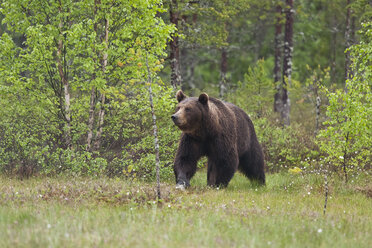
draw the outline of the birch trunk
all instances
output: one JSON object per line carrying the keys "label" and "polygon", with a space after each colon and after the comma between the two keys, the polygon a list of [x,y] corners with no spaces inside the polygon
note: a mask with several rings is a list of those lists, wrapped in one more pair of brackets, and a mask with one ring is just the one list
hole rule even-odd
{"label": "birch trunk", "polygon": [[[351,46],[352,46],[354,41],[355,35],[355,17],[351,15],[353,14],[350,6],[351,2],[351,0],[347,0],[347,8],[346,19],[345,40],[345,49],[347,49]],[[347,93],[346,82],[347,80],[352,78],[353,77],[353,73],[351,67],[351,60],[350,53],[348,50],[345,54],[345,71],[344,75],[345,85],[345,90]]]}
{"label": "birch trunk", "polygon": [[319,129],[320,117],[320,112],[321,100],[320,96],[316,95],[316,114],[315,129],[315,137],[317,134]]}
{"label": "birch trunk", "polygon": [[326,173],[324,177],[325,183],[325,198],[323,212],[324,216],[326,213],[326,211],[328,199],[328,191],[329,193],[328,182],[327,176]]}
{"label": "birch trunk", "polygon": [[282,119],[284,125],[289,126],[290,124],[290,100],[288,94],[288,88],[291,84],[292,64],[293,42],[293,24],[294,20],[293,13],[294,13],[293,6],[293,0],[286,0],[286,20],[285,27],[284,48],[283,71],[283,86],[281,98],[282,103],[283,107],[281,114]]}
{"label": "birch trunk", "polygon": [[276,14],[277,16],[275,24],[275,30],[274,51],[275,49],[274,58],[274,83],[276,88],[276,92],[274,96],[274,111],[277,112],[281,112],[282,107],[280,95],[281,87],[280,83],[281,75],[281,52],[282,44],[281,40],[282,36],[282,26],[281,21],[282,7],[278,4],[276,7]]}
{"label": "birch trunk", "polygon": [[[70,105],[70,101],[69,84],[65,71],[65,61],[64,57],[65,55],[63,49],[64,48],[63,41],[63,35],[62,33],[63,23],[62,16],[59,25],[59,29],[60,35],[57,46],[57,57],[56,55],[57,66],[60,78],[63,86],[64,92],[64,117],[66,122],[65,135],[66,146],[71,148],[71,141],[72,143],[71,134],[71,122]],[[62,12],[62,6],[60,6],[59,9],[59,14],[63,13]]]}
{"label": "birch trunk", "polygon": [[148,75],[148,81],[149,99],[151,110],[153,125],[153,130],[154,140],[156,160],[156,170],[157,190],[157,196],[158,202],[161,198],[160,183],[160,167],[159,148],[159,144],[157,127],[156,120],[156,115],[154,110],[153,97],[152,89],[151,84],[152,86],[152,81],[150,69],[149,67],[147,55],[146,56],[146,63]]}
{"label": "birch trunk", "polygon": [[226,92],[227,88],[227,68],[228,64],[227,59],[227,51],[225,47],[224,46],[221,50],[221,60],[220,73],[219,92],[219,97],[222,98],[223,98]]}
{"label": "birch trunk", "polygon": [[[96,96],[96,88],[93,84],[91,91],[90,102],[89,112],[88,127],[87,141],[87,145],[86,149],[87,151],[91,151],[91,149],[93,138],[94,122],[95,116]],[[94,17],[96,18],[99,1],[95,0],[94,3]],[[98,35],[98,28],[97,21],[95,21],[94,26],[94,30]],[[96,75],[94,71],[93,73],[92,80],[93,82],[96,78]],[[96,66],[97,61],[96,60],[94,56],[93,59],[95,68]],[[94,55],[96,51],[96,50],[94,45],[93,50]]]}
{"label": "birch trunk", "polygon": [[[105,112],[105,94],[102,90],[100,100],[101,104],[98,116],[98,128],[97,133],[95,138],[94,149],[94,150],[98,150],[100,148],[103,129],[104,118]],[[105,42],[106,50],[108,49],[108,45],[109,25],[109,20],[110,19],[106,18],[105,23]],[[102,65],[102,69],[103,73],[104,74],[106,70],[108,57],[108,52],[106,51],[103,55]]]}
{"label": "birch trunk", "polygon": [[331,54],[330,53],[331,63],[330,61],[331,68],[331,79],[332,83],[335,83],[336,81],[336,62],[337,54],[336,49],[338,44],[337,39],[338,28],[337,25],[337,20],[336,15],[333,15],[332,21],[332,25],[331,34],[332,32],[331,39],[331,45],[330,43],[331,50],[330,48]]}
{"label": "birch trunk", "polygon": [[100,149],[102,133],[103,133],[103,127],[105,111],[104,109],[105,101],[105,95],[106,94],[102,93],[101,94],[100,100],[101,104],[100,110],[98,116],[98,128],[95,139],[94,146],[94,150],[96,151]]}
{"label": "birch trunk", "polygon": [[94,119],[95,106],[96,92],[95,87],[93,86],[91,91],[90,102],[89,113],[88,126],[87,145],[86,149],[87,151],[91,151],[91,146],[93,137]]}

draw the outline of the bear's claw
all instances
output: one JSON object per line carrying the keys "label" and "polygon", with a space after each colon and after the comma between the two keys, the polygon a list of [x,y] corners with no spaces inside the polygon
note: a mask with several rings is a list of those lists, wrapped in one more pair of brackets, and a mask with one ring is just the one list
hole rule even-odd
{"label": "bear's claw", "polygon": [[184,184],[176,184],[176,189],[183,191],[187,190],[186,189],[186,185]]}

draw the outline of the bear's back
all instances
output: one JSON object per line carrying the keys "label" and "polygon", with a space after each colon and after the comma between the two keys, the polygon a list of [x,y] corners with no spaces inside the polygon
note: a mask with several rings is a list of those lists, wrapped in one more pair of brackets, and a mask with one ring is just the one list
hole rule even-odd
{"label": "bear's back", "polygon": [[224,129],[232,135],[236,137],[236,141],[238,149],[238,153],[240,154],[247,150],[251,147],[251,141],[253,137],[252,136],[256,137],[253,124],[250,118],[246,113],[246,112],[237,106],[231,103],[222,101],[216,99],[216,106],[221,106],[219,107],[225,106],[222,108],[228,108],[232,115],[226,120],[230,123],[226,126],[229,126],[228,129]]}

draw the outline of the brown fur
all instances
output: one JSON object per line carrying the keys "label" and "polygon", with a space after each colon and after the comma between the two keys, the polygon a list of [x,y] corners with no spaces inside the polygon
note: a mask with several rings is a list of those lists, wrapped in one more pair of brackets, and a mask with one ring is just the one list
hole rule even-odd
{"label": "brown fur", "polygon": [[176,97],[179,102],[177,106],[176,111],[172,118],[175,124],[183,131],[181,137],[175,160],[174,168],[177,184],[183,184],[188,187],[191,177],[196,173],[197,161],[203,156],[208,156],[208,172],[207,179],[208,185],[215,186],[227,186],[234,174],[238,169],[249,178],[265,184],[264,164],[263,153],[257,139],[252,122],[246,113],[235,105],[210,97],[204,93],[197,97],[186,97],[182,91],[178,91]]}

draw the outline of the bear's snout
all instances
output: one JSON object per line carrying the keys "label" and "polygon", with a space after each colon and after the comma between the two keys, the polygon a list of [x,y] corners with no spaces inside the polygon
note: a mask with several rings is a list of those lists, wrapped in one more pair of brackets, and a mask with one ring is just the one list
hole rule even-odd
{"label": "bear's snout", "polygon": [[184,123],[182,117],[177,114],[173,114],[171,117],[171,118],[175,125],[179,127],[183,125]]}
{"label": "bear's snout", "polygon": [[180,121],[179,117],[175,114],[174,113],[171,117],[171,118],[174,123],[174,124],[178,126],[180,123],[179,123]]}

